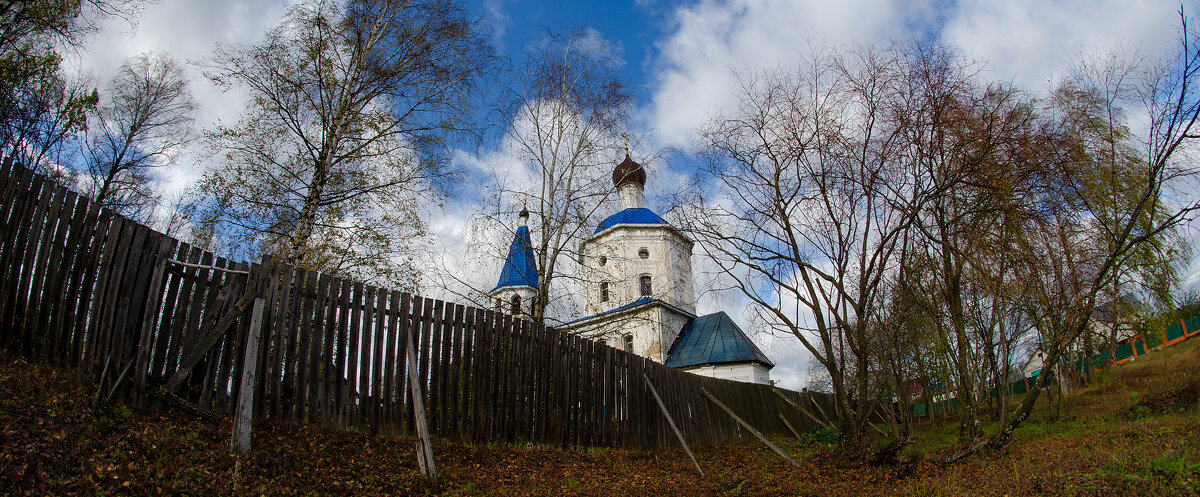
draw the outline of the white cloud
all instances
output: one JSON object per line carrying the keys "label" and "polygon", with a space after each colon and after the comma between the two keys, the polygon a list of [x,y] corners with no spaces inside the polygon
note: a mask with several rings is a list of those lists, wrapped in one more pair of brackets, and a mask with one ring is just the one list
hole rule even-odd
{"label": "white cloud", "polygon": [[[691,132],[711,115],[734,104],[737,84],[733,74],[773,69],[792,69],[807,46],[844,46],[848,44],[871,44],[933,36],[961,47],[971,57],[988,62],[994,79],[1019,83],[1034,91],[1044,90],[1045,82],[1061,76],[1078,53],[1123,48],[1136,49],[1150,57],[1160,57],[1177,43],[1179,3],[1166,0],[1131,2],[1123,0],[1006,1],[962,0],[937,11],[940,2],[903,2],[891,0],[858,0],[842,2],[798,2],[786,0],[706,0],[676,9],[670,34],[658,44],[654,95],[644,114],[662,144],[685,145]],[[1187,12],[1200,12],[1200,3],[1188,2]]]}
{"label": "white cloud", "polygon": [[490,290],[498,277],[511,237],[511,227],[506,230],[485,221],[480,211],[485,203],[482,194],[491,178],[492,164],[501,164],[511,170],[517,161],[499,152],[487,152],[477,155],[459,150],[452,155],[452,162],[464,171],[468,179],[466,184],[440,209],[429,212],[428,225],[432,246],[433,266],[438,268],[427,275],[423,285],[430,297],[462,301],[477,298],[479,292]]}
{"label": "white cloud", "polygon": [[[981,0],[965,0],[957,3],[948,13],[941,37],[943,41],[957,45],[973,57],[987,61],[994,70],[994,79],[1014,82],[1032,91],[1046,90],[1046,82],[1056,80],[1066,73],[1068,67],[1081,53],[1118,50],[1138,50],[1144,55],[1154,58],[1163,56],[1177,44],[1179,23],[1179,2],[1168,0],[1133,2],[1122,0],[1085,1],[1081,0],[1054,1],[1020,0],[1000,2]],[[1198,12],[1194,3],[1187,11]]]}
{"label": "white cloud", "polygon": [[487,13],[486,17],[492,30],[492,43],[498,49],[503,46],[503,39],[510,21],[510,17],[504,10],[504,0],[484,0],[483,5]]}
{"label": "white cloud", "polygon": [[[68,61],[78,72],[94,74],[101,83],[113,75],[125,60],[144,52],[154,50],[166,52],[182,62],[196,62],[205,59],[216,47],[216,42],[236,44],[251,43],[260,38],[265,30],[277,23],[283,13],[284,5],[282,1],[210,0],[200,2],[189,0],[164,0],[160,3],[152,4],[141,13],[133,27],[120,18],[107,18],[101,26],[101,32],[88,42],[89,50]],[[199,70],[191,66],[192,90],[200,103],[199,125],[205,126],[219,119],[229,121],[236,118],[242,109],[242,96],[222,93],[202,78]]]}
{"label": "white cloud", "polygon": [[[192,63],[203,61],[216,47],[216,43],[247,44],[259,39],[264,31],[278,22],[285,7],[282,1],[209,0],[201,2],[189,0],[164,0],[158,3],[152,3],[140,12],[132,26],[126,20],[113,17],[103,20],[98,33],[88,40],[81,52],[66,54],[66,71],[79,75],[91,75],[101,89],[126,60],[148,51],[160,51],[169,54],[184,65],[190,88],[197,102],[196,128],[201,129],[210,127],[218,121],[231,122],[244,110],[245,93],[241,92],[224,92],[210,83]],[[203,172],[204,152],[195,145],[179,153],[174,166],[158,171],[158,180],[168,195],[172,196],[195,183]]]}
{"label": "white cloud", "polygon": [[694,5],[679,8],[675,14],[673,32],[659,44],[659,73],[651,76],[658,82],[651,103],[646,112],[651,126],[663,144],[684,145],[691,131],[711,115],[733,104],[737,95],[734,73],[779,68],[792,68],[808,45],[816,46],[882,42],[890,38],[904,38],[915,32],[929,12],[924,2],[858,0],[839,2],[800,2],[785,0],[706,0]]}

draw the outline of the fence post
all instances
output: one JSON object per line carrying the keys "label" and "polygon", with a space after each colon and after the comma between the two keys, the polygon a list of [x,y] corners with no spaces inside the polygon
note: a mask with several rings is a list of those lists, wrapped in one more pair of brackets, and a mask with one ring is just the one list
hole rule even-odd
{"label": "fence post", "polygon": [[423,474],[429,478],[434,478],[436,474],[426,416],[425,408],[417,370],[417,363],[414,353],[413,337],[415,330],[411,330],[407,335],[406,352],[408,368],[408,375],[410,386],[410,394],[418,437],[417,452],[419,466]]}
{"label": "fence post", "polygon": [[694,455],[687,444],[681,432],[677,427],[657,392],[655,387],[646,374],[643,374],[643,377],[659,407],[663,413],[682,446],[702,476],[705,475]]}
{"label": "fence post", "polygon": [[[836,432],[828,422],[819,418],[808,411],[795,402],[788,398],[782,393],[779,391],[778,387],[772,386],[772,391],[786,402],[791,405],[814,421],[820,426],[832,432]],[[814,398],[813,400],[814,405],[817,405]],[[791,428],[790,423],[788,428]]]}
{"label": "fence post", "polygon": [[781,413],[777,413],[777,415],[780,419],[792,433],[797,439],[800,439],[801,437],[800,433],[792,426],[785,416]]}
{"label": "fence post", "polygon": [[255,298],[245,351],[240,390],[235,412],[231,444],[233,452],[240,455],[248,453],[251,447],[251,429],[257,373],[258,351],[261,339],[262,318],[265,305],[265,298]]}
{"label": "fence post", "polygon": [[770,448],[789,461],[793,465],[797,467],[801,467],[799,463],[779,447],[771,442],[757,430],[739,417],[728,407],[713,396],[706,390],[702,388],[701,392],[729,415],[737,422],[748,430]]}

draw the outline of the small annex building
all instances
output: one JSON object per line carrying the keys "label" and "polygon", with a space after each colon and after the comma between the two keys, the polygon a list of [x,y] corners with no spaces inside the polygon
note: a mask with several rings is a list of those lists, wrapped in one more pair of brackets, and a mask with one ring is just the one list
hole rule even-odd
{"label": "small annex building", "polygon": [[[620,209],[599,223],[593,234],[580,244],[580,253],[585,289],[585,317],[561,325],[559,329],[621,349],[673,367],[706,376],[756,383],[770,383],[769,372],[774,364],[733,321],[725,312],[697,316],[691,265],[693,241],[644,205],[645,169],[627,155],[615,168],[612,176],[620,201]],[[515,315],[527,315],[537,294],[538,275],[527,223],[529,212],[522,210],[518,227],[496,287],[489,293],[498,308]]]}
{"label": "small annex building", "polygon": [[769,383],[769,371],[775,365],[745,334],[723,310],[691,319],[673,343],[664,364],[671,367],[706,376],[731,379],[739,381],[765,384]]}

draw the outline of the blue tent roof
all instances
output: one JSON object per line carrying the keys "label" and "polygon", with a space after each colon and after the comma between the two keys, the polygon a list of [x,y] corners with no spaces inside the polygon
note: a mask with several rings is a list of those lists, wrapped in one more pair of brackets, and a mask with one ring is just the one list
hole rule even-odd
{"label": "blue tent roof", "polygon": [[665,365],[676,368],[681,368],[713,364],[741,362],[758,362],[772,368],[775,364],[751,341],[724,311],[694,318],[688,322],[669,350]]}
{"label": "blue tent roof", "polygon": [[615,225],[620,224],[669,224],[648,208],[629,208],[620,211],[602,221],[593,234],[598,233]]}
{"label": "blue tent roof", "polygon": [[528,286],[538,288],[538,274],[528,226],[519,226],[511,245],[497,285],[493,290],[509,286]]}

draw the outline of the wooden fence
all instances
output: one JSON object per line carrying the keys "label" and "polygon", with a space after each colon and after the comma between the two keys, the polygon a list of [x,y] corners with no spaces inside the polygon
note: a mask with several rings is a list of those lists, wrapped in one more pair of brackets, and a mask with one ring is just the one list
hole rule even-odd
{"label": "wooden fence", "polygon": [[227,412],[248,386],[240,384],[250,323],[247,302],[257,296],[266,299],[256,360],[253,418],[305,422],[333,428],[406,435],[414,433],[405,344],[410,334],[414,340],[416,372],[432,436],[450,440],[548,443],[566,447],[593,446],[675,447],[678,443],[646,384],[651,382],[689,444],[704,444],[748,435],[701,392],[706,390],[766,435],[790,435],[789,425],[802,432],[816,430],[816,423],[791,403],[815,413],[833,413],[830,396],[697,376],[580,337],[492,311],[425,298],[267,261],[256,264],[232,262],[95,207],[91,201],[22,167],[5,164],[0,173],[0,345],[39,362],[82,365],[94,374],[102,391],[129,396],[138,407],[169,399],[203,411]]}

